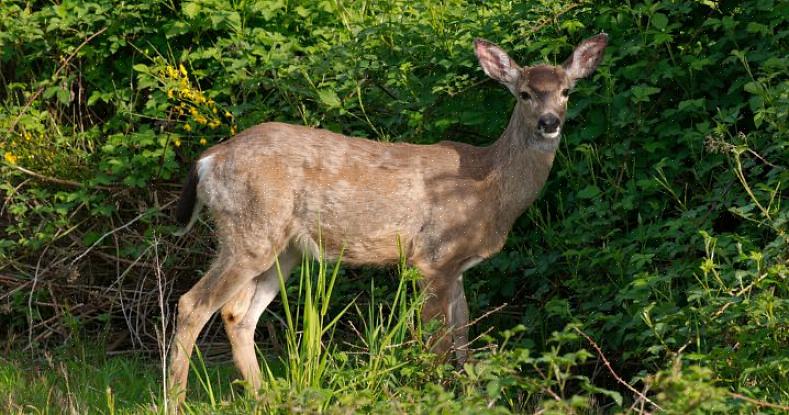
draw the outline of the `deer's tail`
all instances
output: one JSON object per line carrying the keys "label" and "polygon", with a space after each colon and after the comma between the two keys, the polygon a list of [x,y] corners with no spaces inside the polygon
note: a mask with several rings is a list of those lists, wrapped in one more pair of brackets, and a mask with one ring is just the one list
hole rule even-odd
{"label": "deer's tail", "polygon": [[197,187],[199,180],[199,176],[196,162],[190,169],[185,185],[182,190],[181,195],[176,208],[176,221],[182,228],[173,234],[177,236],[181,236],[187,233],[191,228],[197,219],[200,207],[197,195]]}

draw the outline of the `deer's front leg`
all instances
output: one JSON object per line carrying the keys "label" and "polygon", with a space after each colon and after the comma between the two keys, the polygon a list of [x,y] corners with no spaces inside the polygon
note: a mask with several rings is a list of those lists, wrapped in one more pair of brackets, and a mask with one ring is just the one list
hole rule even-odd
{"label": "deer's front leg", "polygon": [[453,338],[453,345],[458,363],[462,365],[467,360],[468,354],[468,346],[469,340],[468,336],[469,326],[469,311],[464,291],[463,278],[461,273],[455,280],[455,282],[449,305],[449,311],[448,316],[449,324],[452,328]]}
{"label": "deer's front leg", "polygon": [[448,278],[441,275],[424,272],[423,288],[426,292],[426,299],[422,312],[422,318],[425,325],[434,320],[439,322],[441,326],[434,335],[431,341],[432,350],[441,357],[447,357],[450,349],[454,348],[458,362],[462,364],[467,359],[468,335],[468,308],[464,292],[462,274]]}

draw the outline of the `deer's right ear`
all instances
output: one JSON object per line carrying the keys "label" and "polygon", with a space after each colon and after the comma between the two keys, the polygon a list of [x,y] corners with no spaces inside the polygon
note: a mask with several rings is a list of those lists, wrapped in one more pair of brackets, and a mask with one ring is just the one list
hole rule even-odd
{"label": "deer's right ear", "polygon": [[608,42],[608,34],[601,33],[581,42],[562,65],[570,78],[574,82],[578,79],[587,77],[595,70],[603,58],[604,50]]}
{"label": "deer's right ear", "polygon": [[517,82],[520,75],[521,69],[514,60],[509,57],[506,52],[496,45],[483,39],[476,38],[474,41],[475,52],[478,58],[480,65],[486,74],[493,79],[498,81],[505,85],[514,95],[516,88]]}

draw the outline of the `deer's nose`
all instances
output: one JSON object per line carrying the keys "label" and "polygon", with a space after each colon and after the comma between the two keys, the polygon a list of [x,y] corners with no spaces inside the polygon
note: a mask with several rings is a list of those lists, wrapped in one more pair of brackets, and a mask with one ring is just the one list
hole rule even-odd
{"label": "deer's nose", "polygon": [[556,131],[559,126],[560,122],[559,118],[552,114],[545,114],[539,117],[538,123],[538,127],[545,133],[552,133]]}

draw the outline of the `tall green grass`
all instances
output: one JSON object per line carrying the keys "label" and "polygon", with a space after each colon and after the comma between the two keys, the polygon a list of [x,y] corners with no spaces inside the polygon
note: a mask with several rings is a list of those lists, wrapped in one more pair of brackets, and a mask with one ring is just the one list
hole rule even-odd
{"label": "tall green grass", "polygon": [[[625,394],[577,371],[595,356],[587,350],[580,324],[552,333],[547,350],[537,354],[522,346],[523,325],[483,338],[487,350],[477,352],[461,369],[437,360],[425,345],[420,313],[425,298],[419,288],[419,273],[402,260],[397,268],[397,281],[387,298],[381,299],[374,281],[370,283],[370,298],[365,305],[355,299],[341,306],[333,305],[342,260],[329,264],[321,247],[319,258],[303,258],[296,283],[288,289],[285,276],[278,272],[285,324],[284,335],[286,345],[283,356],[261,356],[264,378],[263,389],[257,399],[245,394],[231,365],[208,363],[199,349],[192,360],[192,387],[182,410],[188,414],[397,413],[481,414],[486,413],[542,413],[547,414],[650,413],[652,403],[631,394]],[[18,356],[0,361],[0,412],[50,414],[61,413],[164,414],[159,365],[142,357],[108,359],[101,350],[86,347],[87,341],[39,359]],[[683,367],[679,358],[672,368],[632,380],[668,413],[736,413],[775,412],[776,408],[745,401],[713,383],[711,370],[696,366]],[[337,332],[344,323],[350,327]]]}

